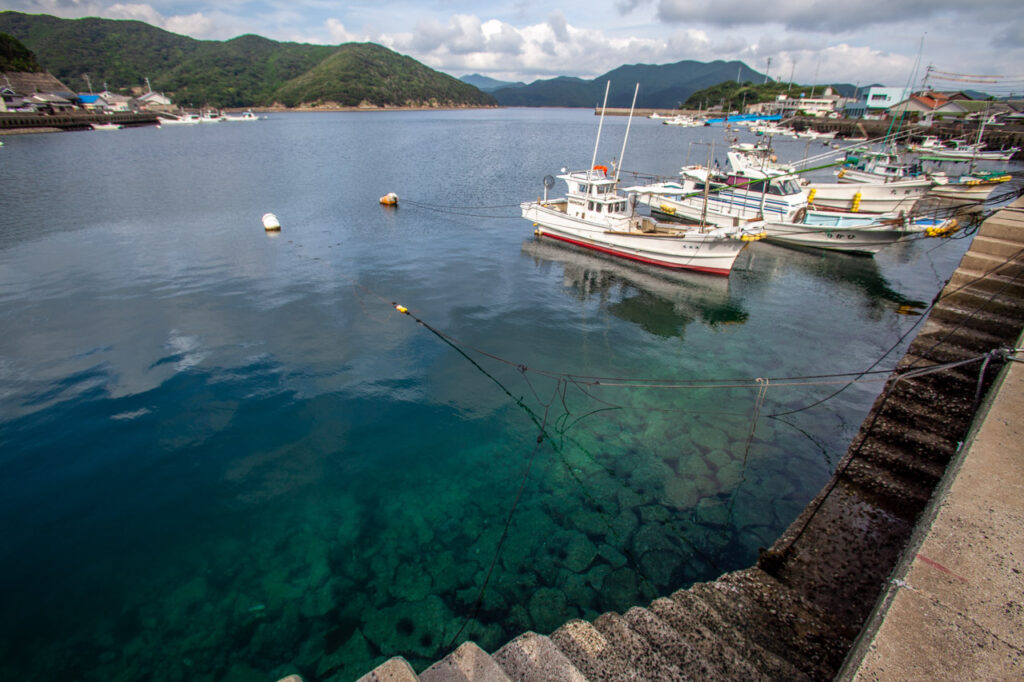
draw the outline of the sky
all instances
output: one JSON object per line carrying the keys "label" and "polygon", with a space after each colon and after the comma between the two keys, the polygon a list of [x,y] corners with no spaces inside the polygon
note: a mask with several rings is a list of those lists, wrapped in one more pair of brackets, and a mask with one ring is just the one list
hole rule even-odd
{"label": "sky", "polygon": [[[364,40],[379,43],[453,76],[478,73],[501,80],[526,81],[563,75],[592,78],[623,64],[663,64],[684,60],[739,60],[770,77],[807,84],[831,82],[919,87],[929,64],[939,73],[929,83],[939,89],[977,89],[999,94],[1024,93],[1024,0],[501,0],[421,0],[358,0],[352,3],[323,0],[157,0],[148,3],[99,0],[0,0],[0,8],[70,18],[90,16],[137,20],[198,39],[222,40],[251,33],[277,40],[324,44]],[[951,74],[992,75],[1002,77],[981,85]]]}

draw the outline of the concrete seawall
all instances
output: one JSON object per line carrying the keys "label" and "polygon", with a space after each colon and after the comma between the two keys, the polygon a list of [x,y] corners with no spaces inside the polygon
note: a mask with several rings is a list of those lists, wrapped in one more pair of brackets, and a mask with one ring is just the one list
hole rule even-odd
{"label": "concrete seawall", "polygon": [[1004,368],[1024,329],[1024,198],[986,220],[839,464],[830,481],[755,566],[677,592],[621,614],[606,613],[592,622],[572,620],[547,636],[527,632],[490,655],[470,642],[418,675],[398,656],[364,676],[361,680],[671,680],[680,679],[766,680],[885,679],[1018,679],[1024,675],[1024,545],[1024,455],[1017,423],[1024,386],[1024,367]]}

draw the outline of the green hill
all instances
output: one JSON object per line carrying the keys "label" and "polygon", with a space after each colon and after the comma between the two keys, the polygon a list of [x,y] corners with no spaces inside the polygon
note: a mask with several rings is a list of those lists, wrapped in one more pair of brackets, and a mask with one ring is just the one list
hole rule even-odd
{"label": "green hill", "polygon": [[763,80],[764,76],[738,61],[717,61],[706,63],[690,60],[662,65],[639,64],[622,66],[591,80],[563,77],[536,81],[526,86],[503,88],[493,92],[500,104],[512,106],[543,106],[592,107],[600,105],[603,99],[606,81],[611,81],[608,105],[612,107],[627,107],[631,104],[635,83],[641,84],[636,106],[643,108],[676,108],[695,91],[729,79]]}
{"label": "green hill", "polygon": [[82,74],[88,74],[94,86],[105,82],[111,90],[125,91],[142,86],[148,77],[152,86],[182,104],[221,106],[255,106],[287,103],[292,106],[322,102],[353,103],[367,102],[381,106],[398,106],[416,103],[458,106],[494,106],[495,99],[473,87],[378,45],[353,43],[333,46],[283,43],[248,34],[226,41],[201,41],[165,31],[141,22],[91,18],[71,20],[6,11],[0,13],[0,31],[10,34],[34,52],[40,64],[71,87],[84,91],[86,84]]}
{"label": "green hill", "polygon": [[22,72],[37,73],[45,71],[37,62],[34,54],[13,36],[5,33],[0,33],[0,72]]}

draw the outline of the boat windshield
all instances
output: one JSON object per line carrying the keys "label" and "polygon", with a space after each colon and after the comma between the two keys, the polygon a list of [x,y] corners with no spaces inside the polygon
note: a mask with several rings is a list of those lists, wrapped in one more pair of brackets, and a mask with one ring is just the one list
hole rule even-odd
{"label": "boat windshield", "polygon": [[772,180],[769,186],[769,194],[790,195],[800,194],[802,190],[799,184],[795,179],[789,178]]}

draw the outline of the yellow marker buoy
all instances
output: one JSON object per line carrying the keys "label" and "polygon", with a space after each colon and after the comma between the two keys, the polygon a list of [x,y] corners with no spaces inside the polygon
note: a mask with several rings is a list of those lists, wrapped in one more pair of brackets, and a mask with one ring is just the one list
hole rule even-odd
{"label": "yellow marker buoy", "polygon": [[408,309],[406,307],[396,303],[395,302],[394,306],[396,310],[400,313],[408,315],[409,313]]}
{"label": "yellow marker buoy", "polygon": [[393,192],[390,192],[379,198],[380,204],[388,206],[398,206],[398,198],[397,194]]}
{"label": "yellow marker buoy", "polygon": [[262,222],[266,231],[278,231],[282,228],[279,221],[275,214],[267,213],[262,216]]}

